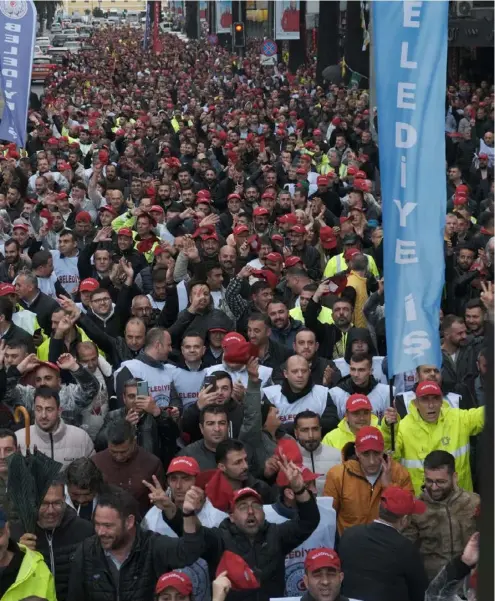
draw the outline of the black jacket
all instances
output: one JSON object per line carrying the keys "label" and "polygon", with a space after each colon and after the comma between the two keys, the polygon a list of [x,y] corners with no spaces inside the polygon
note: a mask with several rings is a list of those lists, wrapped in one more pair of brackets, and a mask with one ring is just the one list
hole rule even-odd
{"label": "black jacket", "polygon": [[321,266],[320,264],[321,260],[319,252],[313,246],[305,245],[302,250],[292,249],[292,255],[300,258],[307,269],[308,275],[311,279],[316,281],[321,278]]}
{"label": "black jacket", "polygon": [[442,389],[444,393],[452,391],[456,391],[458,385],[465,384],[472,392],[474,389],[474,381],[478,372],[476,365],[476,360],[475,347],[471,344],[467,344],[459,348],[455,364],[446,352],[442,350],[442,367],[441,371],[442,377]]}
{"label": "black jacket", "polygon": [[259,364],[267,367],[272,368],[274,374],[280,370],[282,365],[284,364],[290,356],[294,355],[294,352],[285,346],[269,338],[268,347],[268,351],[264,357],[259,359]]}
{"label": "black jacket", "polygon": [[[321,310],[322,305],[310,299],[304,313],[305,323],[306,327],[310,329],[314,332],[319,344],[318,354],[322,357],[332,359],[334,351],[335,344],[341,340],[343,336],[342,331],[334,324],[328,324],[318,321],[318,317]],[[349,335],[353,328],[350,328],[347,333]]]}
{"label": "black jacket", "polygon": [[251,540],[232,523],[229,518],[224,519],[219,527],[210,529],[204,527],[206,542],[206,551],[203,557],[208,560],[210,572],[214,573],[224,551],[228,550],[241,556],[252,569],[261,585],[260,589],[248,591],[231,591],[227,597],[227,601],[266,601],[273,597],[283,597],[285,588],[285,556],[307,539],[319,524],[320,516],[316,500],[312,497],[308,502],[298,504],[298,518],[279,524],[269,523],[265,521],[255,538]]}
{"label": "black jacket", "polygon": [[338,551],[345,576],[342,588],[344,594],[362,601],[424,601],[425,592],[428,586],[428,581],[419,552],[415,546],[394,528],[378,522],[374,522],[370,524],[354,526],[345,530],[341,538]]}
{"label": "black jacket", "polygon": [[218,327],[224,327],[228,332],[234,330],[234,325],[231,319],[222,311],[211,307],[202,314],[195,314],[191,313],[186,309],[180,312],[172,326],[168,330],[172,340],[172,345],[179,348],[183,337],[187,331],[195,331],[205,338],[208,331],[214,324]]}
{"label": "black jacket", "polygon": [[[77,516],[76,512],[71,507],[66,507],[62,521],[58,527],[51,531],[43,529],[37,525],[34,533],[37,537],[36,550],[42,554],[47,565],[54,575],[57,597],[57,601],[64,601],[72,598],[67,596],[69,577],[72,562],[77,548],[80,543],[93,535],[94,531],[92,523]],[[11,535],[17,541],[24,533],[21,523],[11,524]]]}
{"label": "black jacket", "polygon": [[[182,430],[186,435],[185,443],[189,444],[198,440],[203,439],[199,427],[199,422],[200,410],[195,402],[187,406],[184,411],[182,418]],[[224,406],[227,412],[229,423],[229,437],[234,438],[238,437],[242,423],[244,410],[242,405],[231,399]]]}
{"label": "black jacket", "polygon": [[58,303],[52,298],[40,291],[39,294],[33,302],[29,305],[21,299],[20,304],[26,309],[28,309],[36,314],[39,325],[47,335],[51,335],[51,316],[55,309],[59,308]]}
{"label": "black jacket", "polygon": [[163,573],[192,564],[197,560],[204,549],[204,539],[201,531],[193,535],[187,533],[179,539],[158,535],[150,531],[142,531],[138,528],[134,544],[129,555],[122,565],[117,577],[117,582],[110,564],[112,560],[107,558],[97,536],[90,537],[79,547],[72,562],[68,598],[72,601],[149,601],[154,598],[154,590],[157,580]]}
{"label": "black jacket", "polygon": [[[169,417],[165,411],[161,411],[159,417],[155,417],[147,413],[143,414],[136,427],[137,444],[150,453],[160,458],[166,469],[171,459],[175,456],[177,449],[176,441],[179,435],[179,429],[177,424],[173,419]],[[95,440],[95,451],[98,452],[106,449],[108,445],[107,434],[108,427],[112,421],[116,421],[125,417],[126,412],[124,407],[110,411],[106,415],[102,428],[98,433]]]}
{"label": "black jacket", "polygon": [[34,348],[33,338],[27,331],[13,323],[11,323],[9,328],[2,338],[7,344],[13,341],[18,342],[22,342],[26,343],[28,349],[28,353],[35,352],[35,346]]}

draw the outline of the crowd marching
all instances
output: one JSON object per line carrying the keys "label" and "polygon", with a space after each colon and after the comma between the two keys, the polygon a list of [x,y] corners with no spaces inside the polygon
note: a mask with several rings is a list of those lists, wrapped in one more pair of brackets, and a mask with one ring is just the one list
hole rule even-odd
{"label": "crowd marching", "polygon": [[[89,49],[70,56],[46,82],[40,107],[30,110],[26,148],[4,143],[0,157],[0,598],[4,601],[43,599],[50,601],[244,601],[302,597],[304,601],[449,601],[475,598],[482,433],[488,364],[484,341],[493,323],[494,219],[494,93],[488,82],[451,81],[446,99],[446,166],[445,281],[441,317],[442,366],[422,365],[389,381],[386,346],[379,152],[372,130],[380,125],[366,91],[334,84],[317,85],[313,61],[291,75],[284,64],[263,68],[254,44],[241,59],[220,47],[163,34],[161,54],[142,50],[142,30],[119,27],[93,31]],[[42,453],[58,463],[37,504],[28,486],[18,497],[20,452],[34,466]],[[32,524],[25,521],[26,505],[37,512]],[[17,423],[19,410],[33,421]]]}

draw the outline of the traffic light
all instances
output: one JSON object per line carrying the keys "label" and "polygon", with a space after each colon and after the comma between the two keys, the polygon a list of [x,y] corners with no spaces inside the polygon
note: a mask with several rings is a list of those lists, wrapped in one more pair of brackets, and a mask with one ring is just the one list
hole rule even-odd
{"label": "traffic light", "polygon": [[234,47],[245,47],[245,30],[243,22],[235,22],[233,25],[233,33]]}

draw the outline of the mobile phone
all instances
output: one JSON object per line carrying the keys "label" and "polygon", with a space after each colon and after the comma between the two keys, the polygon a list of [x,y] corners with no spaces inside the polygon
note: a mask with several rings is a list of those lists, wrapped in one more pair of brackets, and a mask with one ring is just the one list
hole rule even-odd
{"label": "mobile phone", "polygon": [[213,386],[215,389],[216,385],[216,379],[214,375],[207,375],[204,380],[203,384],[203,388],[207,388],[209,386]]}
{"label": "mobile phone", "polygon": [[149,395],[149,391],[148,382],[146,381],[140,381],[138,382],[137,383],[137,396],[143,396],[147,397]]}

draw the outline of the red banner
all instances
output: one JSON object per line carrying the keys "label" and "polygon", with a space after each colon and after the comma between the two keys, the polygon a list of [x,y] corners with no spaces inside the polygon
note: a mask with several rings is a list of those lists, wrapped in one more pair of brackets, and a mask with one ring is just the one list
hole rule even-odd
{"label": "red banner", "polygon": [[161,42],[159,38],[159,22],[161,10],[161,1],[155,1],[153,6],[154,10],[153,19],[153,50],[157,55],[162,49]]}

